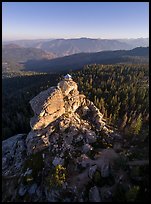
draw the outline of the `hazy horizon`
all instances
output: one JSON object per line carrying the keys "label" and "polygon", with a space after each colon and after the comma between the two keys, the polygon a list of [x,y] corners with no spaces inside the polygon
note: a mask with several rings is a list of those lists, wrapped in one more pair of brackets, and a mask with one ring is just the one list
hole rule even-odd
{"label": "hazy horizon", "polygon": [[79,38],[110,39],[145,38],[149,38],[149,2],[2,2],[2,41],[25,40],[35,40],[39,39],[43,40],[48,39],[68,39]]}
{"label": "hazy horizon", "polygon": [[102,40],[100,39],[105,40],[123,40],[127,39],[125,40],[138,39],[145,39],[150,37],[145,37],[131,38],[96,38],[86,37],[82,37],[68,38],[62,38],[64,37],[57,38],[53,38],[49,37],[51,38],[42,38],[28,39],[15,39],[11,40],[11,39],[2,40],[2,42],[7,42],[11,41],[9,42],[14,41],[28,41],[32,40],[30,41],[36,40],[34,41],[38,40],[36,41],[43,40],[48,40],[63,39],[67,39],[65,40],[72,39],[80,39],[84,38],[91,39],[98,39]]}

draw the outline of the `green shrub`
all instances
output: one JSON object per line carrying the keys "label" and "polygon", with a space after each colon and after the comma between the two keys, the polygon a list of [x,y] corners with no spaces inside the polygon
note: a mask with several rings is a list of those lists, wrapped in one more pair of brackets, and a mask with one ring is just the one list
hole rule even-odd
{"label": "green shrub", "polygon": [[54,183],[59,186],[60,186],[65,182],[66,178],[66,168],[61,165],[57,165],[55,168],[55,173],[53,175]]}
{"label": "green shrub", "polygon": [[136,198],[140,188],[138,187],[140,186],[134,186],[127,192],[126,193],[126,198],[127,202],[131,202],[135,201]]}

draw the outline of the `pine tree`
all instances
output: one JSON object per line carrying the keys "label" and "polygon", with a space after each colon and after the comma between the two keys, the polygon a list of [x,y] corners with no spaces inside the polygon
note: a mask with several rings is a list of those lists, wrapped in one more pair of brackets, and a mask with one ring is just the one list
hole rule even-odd
{"label": "pine tree", "polygon": [[107,110],[105,110],[104,117],[107,118]]}
{"label": "pine tree", "polygon": [[140,113],[138,117],[136,118],[138,119],[133,120],[130,126],[130,132],[133,134],[138,135],[140,133],[142,126],[142,114]]}
{"label": "pine tree", "polygon": [[112,112],[109,116],[108,120],[108,124],[111,124],[112,120]]}
{"label": "pine tree", "polygon": [[127,113],[125,113],[123,117],[122,122],[120,128],[122,131],[126,125],[128,120]]}
{"label": "pine tree", "polygon": [[99,106],[100,110],[104,115],[105,112],[105,105],[104,107],[105,102],[103,98],[100,98]]}

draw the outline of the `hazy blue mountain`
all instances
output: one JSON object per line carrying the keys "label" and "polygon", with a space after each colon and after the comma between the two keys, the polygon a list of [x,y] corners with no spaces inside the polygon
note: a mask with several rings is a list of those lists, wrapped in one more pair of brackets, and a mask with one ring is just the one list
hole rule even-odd
{"label": "hazy blue mountain", "polygon": [[35,40],[21,40],[7,41],[3,41],[3,45],[11,44],[15,44],[20,46],[23,47],[27,47],[25,48],[31,47],[38,48],[38,46],[42,45],[40,44],[46,41],[49,42],[52,40],[55,40],[53,39],[37,39]]}
{"label": "hazy blue mountain", "polygon": [[31,60],[25,63],[25,70],[32,71],[49,72],[53,73],[51,72],[57,73],[55,72],[74,70],[83,68],[84,65],[91,64],[106,64],[127,63],[133,63],[137,64],[142,63],[148,63],[149,59],[149,48],[144,47],[140,47],[130,50],[125,50],[109,51],[105,51],[94,53],[81,53],[63,57],[58,58],[50,60]]}
{"label": "hazy blue mountain", "polygon": [[11,43],[17,44],[17,45],[25,47],[30,47],[39,48],[52,53],[59,57],[66,56],[78,53],[85,52],[85,53],[98,52],[108,50],[128,50],[140,46],[144,47],[149,46],[149,40],[148,38],[128,39],[101,39],[81,38],[76,38],[78,39],[59,39],[33,40],[26,40],[12,41]]}
{"label": "hazy blue mountain", "polygon": [[28,48],[20,47],[19,45],[13,44],[7,44],[2,46],[2,60],[8,62],[14,61],[15,62],[26,61],[32,59],[43,59],[43,58],[47,59],[51,59],[55,57],[56,56],[52,53],[47,52],[42,50],[43,49],[32,48]]}
{"label": "hazy blue mountain", "polygon": [[82,38],[78,39],[58,39],[48,42],[43,42],[41,48],[41,49],[55,53],[59,56],[66,56],[77,53],[85,52],[89,52],[89,53],[93,52],[97,52],[105,50],[112,50],[125,49],[129,49],[129,47],[126,43],[117,41],[118,40],[107,40],[95,39],[85,38]]}
{"label": "hazy blue mountain", "polygon": [[149,46],[149,38],[139,38],[135,39],[131,38],[132,39],[118,39],[118,41],[127,43],[128,44],[134,47],[140,47],[138,46],[147,47]]}

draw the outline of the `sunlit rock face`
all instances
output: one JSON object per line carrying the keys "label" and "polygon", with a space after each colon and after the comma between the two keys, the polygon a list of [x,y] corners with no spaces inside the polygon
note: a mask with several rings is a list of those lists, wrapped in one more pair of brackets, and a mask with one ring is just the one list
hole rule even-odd
{"label": "sunlit rock face", "polygon": [[58,83],[58,86],[61,90],[64,96],[68,96],[70,94],[68,93],[73,94],[73,92],[75,96],[77,92],[77,95],[79,93],[77,89],[78,89],[78,87],[76,83],[77,82],[75,82],[71,79],[65,79],[63,80]]}
{"label": "sunlit rock face", "polygon": [[[92,124],[89,124],[90,122],[98,128],[100,129],[105,126],[105,122],[102,121],[103,116],[100,112],[98,108],[82,94],[79,94],[77,83],[70,79],[64,79],[58,83],[57,87],[52,87],[40,93],[36,96],[30,101],[31,106],[34,112],[34,116],[31,118],[30,123],[32,130],[28,135],[26,140],[27,144],[28,153],[30,154],[33,152],[41,151],[41,150],[50,145],[51,135],[54,132],[48,127],[53,126],[55,131],[56,126],[60,126],[60,131],[66,129],[70,126],[78,127],[87,125],[86,129],[84,133],[86,138],[86,143],[92,143],[96,141],[96,134],[91,129]],[[84,115],[86,116],[89,112],[92,117],[92,121],[83,120],[82,117]]]}
{"label": "sunlit rock face", "polygon": [[30,101],[31,106],[34,112],[34,117],[32,118],[30,123],[33,130],[37,130],[42,129],[48,126],[48,125],[59,117],[65,112],[63,96],[62,93],[60,89],[54,88],[52,87],[47,90],[42,92],[35,97]]}

